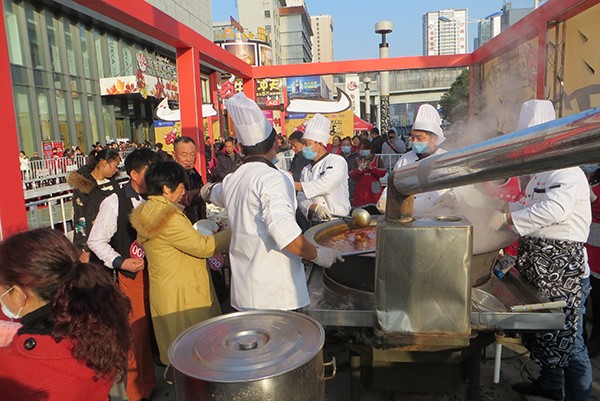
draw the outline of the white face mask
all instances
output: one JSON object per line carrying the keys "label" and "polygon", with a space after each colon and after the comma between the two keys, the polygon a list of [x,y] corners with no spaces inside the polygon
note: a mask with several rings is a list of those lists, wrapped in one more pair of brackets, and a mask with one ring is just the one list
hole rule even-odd
{"label": "white face mask", "polygon": [[13,313],[9,310],[1,299],[12,290],[14,289],[14,286],[5,291],[1,296],[0,294],[0,302],[2,311],[11,321],[14,319],[19,319],[20,316],[19,316],[23,308],[23,306],[21,306],[17,312],[18,313]]}

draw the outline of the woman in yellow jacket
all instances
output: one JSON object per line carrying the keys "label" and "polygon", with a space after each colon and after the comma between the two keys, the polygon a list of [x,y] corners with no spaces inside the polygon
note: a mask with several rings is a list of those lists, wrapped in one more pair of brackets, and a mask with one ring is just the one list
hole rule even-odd
{"label": "woman in yellow jacket", "polygon": [[209,236],[201,235],[192,225],[183,212],[181,207],[178,203],[185,191],[184,184],[187,177],[185,170],[176,162],[159,162],[147,168],[146,179],[148,201],[137,208],[132,212],[130,220],[137,233],[137,238],[145,253],[148,263],[150,308],[152,320],[162,363],[168,364],[168,347],[182,331],[201,321],[219,315],[221,311],[206,264],[205,259],[217,253],[227,251],[231,236],[230,229]]}

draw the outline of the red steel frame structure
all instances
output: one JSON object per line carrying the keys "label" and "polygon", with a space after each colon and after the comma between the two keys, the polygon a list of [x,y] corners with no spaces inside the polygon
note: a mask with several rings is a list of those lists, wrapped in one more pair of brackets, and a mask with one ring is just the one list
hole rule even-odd
{"label": "red steel frame structure", "polygon": [[[546,30],[550,21],[565,20],[597,4],[600,0],[551,0],[471,54],[440,56],[421,56],[275,66],[251,67],[199,34],[143,0],[74,0],[78,3],[155,39],[175,48],[178,75],[180,103],[187,106],[181,108],[182,134],[194,138],[198,146],[200,158],[198,166],[206,178],[203,134],[201,82],[200,65],[207,65],[216,71],[209,78],[212,101],[216,105],[215,92],[221,71],[231,73],[244,80],[244,92],[253,99],[256,87],[254,79],[296,76],[321,75],[451,67],[466,67],[487,62],[525,41],[538,37],[537,97],[543,98],[545,78],[546,46]],[[4,134],[3,145],[0,149],[0,167],[3,172],[3,190],[0,199],[0,230],[3,237],[27,228],[27,224],[18,158],[17,124],[14,103],[5,104]],[[5,24],[3,17],[0,22],[0,89],[6,99],[13,99]],[[0,13],[4,15],[3,6],[0,2]]]}

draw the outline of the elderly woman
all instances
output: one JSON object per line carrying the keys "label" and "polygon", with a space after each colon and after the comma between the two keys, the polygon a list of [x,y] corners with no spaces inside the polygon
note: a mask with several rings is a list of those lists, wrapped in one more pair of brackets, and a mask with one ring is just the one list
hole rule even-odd
{"label": "elderly woman", "polygon": [[144,249],[148,263],[150,298],[150,309],[161,360],[164,364],[168,364],[168,347],[179,334],[192,325],[221,313],[219,304],[207,268],[205,259],[217,253],[228,251],[231,234],[229,229],[209,236],[201,235],[192,225],[183,212],[179,202],[185,191],[186,171],[176,162],[165,161],[157,163],[149,167],[146,173],[146,181],[148,201],[134,210],[130,219],[138,234],[138,240]]}
{"label": "elderly woman", "polygon": [[78,250],[60,231],[44,228],[16,234],[0,244],[0,302],[4,313],[10,318],[20,318],[22,324],[12,339],[0,346],[0,391],[2,400],[89,401],[106,401],[114,380],[122,378],[127,368],[127,358],[131,345],[130,327],[127,320],[131,305],[126,297],[98,265],[80,263]]}

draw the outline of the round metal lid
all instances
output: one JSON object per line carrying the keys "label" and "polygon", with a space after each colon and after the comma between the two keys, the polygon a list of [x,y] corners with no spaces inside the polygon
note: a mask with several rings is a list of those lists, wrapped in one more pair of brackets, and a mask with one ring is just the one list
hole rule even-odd
{"label": "round metal lid", "polygon": [[179,335],[169,348],[169,359],[174,368],[187,376],[210,382],[222,382],[227,383],[259,380],[283,374],[304,365],[320,352],[324,343],[324,330],[316,320],[300,313],[281,311],[249,311],[230,314],[207,320],[193,326]]}

